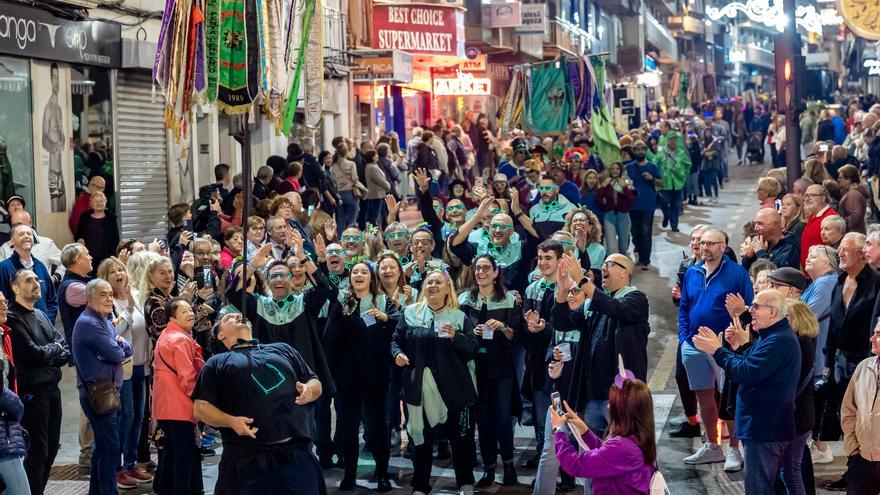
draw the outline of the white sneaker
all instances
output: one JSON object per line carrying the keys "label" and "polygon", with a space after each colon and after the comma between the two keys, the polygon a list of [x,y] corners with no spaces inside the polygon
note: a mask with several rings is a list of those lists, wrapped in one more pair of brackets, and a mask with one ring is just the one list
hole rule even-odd
{"label": "white sneaker", "polygon": [[707,443],[704,443],[697,452],[683,459],[685,463],[691,465],[705,464],[725,462],[725,455],[720,446]]}
{"label": "white sneaker", "polygon": [[812,460],[813,464],[825,464],[832,463],[834,457],[829,446],[825,451],[820,451],[816,446],[814,442],[810,447],[810,453]]}
{"label": "white sneaker", "polygon": [[743,458],[738,448],[729,447],[727,451],[724,466],[724,472],[737,472],[741,470],[743,466]]}

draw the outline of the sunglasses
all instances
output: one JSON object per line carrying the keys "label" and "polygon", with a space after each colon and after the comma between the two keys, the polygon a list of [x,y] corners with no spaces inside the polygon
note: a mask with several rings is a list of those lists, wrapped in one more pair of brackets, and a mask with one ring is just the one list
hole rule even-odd
{"label": "sunglasses", "polygon": [[498,214],[507,213],[506,210],[505,210],[498,208],[493,208],[489,210],[490,215],[493,216],[494,216]]}
{"label": "sunglasses", "polygon": [[442,205],[434,205],[433,207],[435,211],[440,212],[438,211],[442,211],[443,208]]}
{"label": "sunglasses", "polygon": [[498,231],[504,231],[509,230],[513,228],[513,226],[509,224],[493,223],[492,222],[489,226],[489,230]]}
{"label": "sunglasses", "polygon": [[434,243],[433,239],[419,239],[417,240],[412,240],[411,243],[416,246],[428,246]]}
{"label": "sunglasses", "polygon": [[342,249],[327,249],[326,251],[326,255],[329,256],[340,256],[340,257],[345,255],[345,251]]}
{"label": "sunglasses", "polygon": [[288,280],[292,278],[293,277],[291,273],[272,273],[268,275],[268,279],[271,281]]}
{"label": "sunglasses", "polygon": [[465,206],[463,205],[454,205],[452,206],[448,206],[447,208],[447,212],[465,211]]}
{"label": "sunglasses", "polygon": [[538,192],[552,192],[558,188],[558,186],[556,185],[542,185],[537,187]]}
{"label": "sunglasses", "polygon": [[405,232],[401,231],[402,232],[390,232],[384,235],[387,240],[394,240],[405,239],[409,237],[409,232]]}
{"label": "sunglasses", "polygon": [[354,242],[358,243],[363,242],[363,236],[361,235],[343,235],[340,239],[344,242]]}

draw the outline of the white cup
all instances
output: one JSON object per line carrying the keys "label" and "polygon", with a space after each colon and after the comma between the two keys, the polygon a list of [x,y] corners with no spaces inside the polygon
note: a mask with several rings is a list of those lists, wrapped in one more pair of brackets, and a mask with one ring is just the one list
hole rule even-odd
{"label": "white cup", "polygon": [[572,358],[570,342],[562,342],[556,346],[561,354],[562,360],[564,362],[570,361]]}

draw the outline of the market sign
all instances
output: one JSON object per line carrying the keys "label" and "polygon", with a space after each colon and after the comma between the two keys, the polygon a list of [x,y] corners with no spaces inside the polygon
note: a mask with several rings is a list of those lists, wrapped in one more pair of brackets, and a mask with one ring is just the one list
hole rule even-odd
{"label": "market sign", "polygon": [[517,27],[523,25],[523,19],[521,9],[521,4],[518,0],[513,2],[485,4],[481,6],[482,23],[484,27],[493,28]]}
{"label": "market sign", "polygon": [[433,92],[434,96],[479,96],[491,94],[491,80],[486,78],[476,78],[469,74],[461,73],[456,78],[448,79],[434,79],[433,84]]}
{"label": "market sign", "polygon": [[464,12],[460,8],[443,6],[410,4],[374,4],[372,10],[372,47],[384,50],[402,50],[410,53],[464,57]]}
{"label": "market sign", "polygon": [[56,17],[46,11],[28,7],[18,3],[0,1],[0,53],[25,57],[106,67],[121,67],[121,25],[100,21],[74,21]]}
{"label": "market sign", "polygon": [[409,83],[413,80],[413,62],[411,54],[397,50],[359,50],[352,53],[352,61],[354,65],[351,69],[351,76],[354,81]]}
{"label": "market sign", "polygon": [[548,31],[547,20],[547,11],[545,2],[535,4],[525,4],[521,6],[521,16],[522,24],[515,29],[516,33],[521,35],[534,34],[543,34]]}

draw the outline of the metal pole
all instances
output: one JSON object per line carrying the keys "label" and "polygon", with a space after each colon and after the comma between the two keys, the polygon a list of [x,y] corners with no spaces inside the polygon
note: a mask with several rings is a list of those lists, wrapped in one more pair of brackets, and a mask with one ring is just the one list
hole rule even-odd
{"label": "metal pole", "polygon": [[252,171],[251,140],[249,121],[250,112],[246,112],[240,119],[241,125],[241,129],[236,133],[242,148],[242,177],[243,199],[242,224],[243,236],[245,240],[245,249],[242,250],[242,266],[243,264],[242,277],[243,289],[240,309],[242,316],[246,315],[248,276],[247,270],[248,266],[247,246],[248,226],[248,219],[250,215],[252,205],[253,177]]}
{"label": "metal pole", "polygon": [[[787,19],[783,35],[786,42],[790,43],[792,58],[791,101],[789,106],[786,110],[785,117],[786,147],[785,151],[787,178],[787,190],[792,191],[795,182],[801,175],[800,138],[799,116],[800,112],[800,93],[798,89],[803,82],[799,80],[801,75],[797,69],[801,66],[798,61],[801,56],[801,48],[800,37],[797,31],[795,18],[796,8],[796,0],[783,0],[783,12]],[[777,101],[786,95],[777,95]]]}

